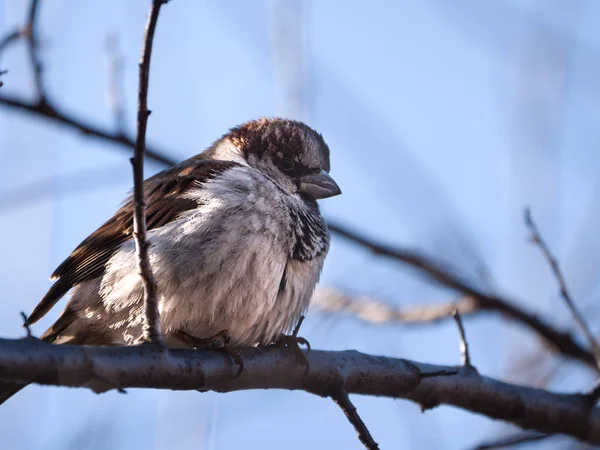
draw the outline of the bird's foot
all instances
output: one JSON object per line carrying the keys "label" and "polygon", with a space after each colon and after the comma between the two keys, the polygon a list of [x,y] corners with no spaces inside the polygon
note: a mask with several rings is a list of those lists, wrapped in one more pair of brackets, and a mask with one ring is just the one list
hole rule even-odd
{"label": "bird's foot", "polygon": [[305,316],[301,316],[300,320],[291,335],[282,335],[274,345],[275,347],[292,349],[294,352],[298,363],[299,363],[305,367],[305,375],[309,370],[309,362],[305,354],[302,350],[300,346],[303,345],[307,347],[307,353],[310,352],[311,348],[309,341],[302,337],[298,336],[299,330]]}
{"label": "bird's foot", "polygon": [[206,338],[198,338],[187,333],[181,330],[178,330],[175,335],[176,338],[186,345],[198,349],[215,349],[227,354],[232,358],[238,367],[238,370],[235,376],[236,379],[241,374],[244,367],[243,359],[239,350],[229,345],[231,338],[228,330],[223,330],[213,336]]}

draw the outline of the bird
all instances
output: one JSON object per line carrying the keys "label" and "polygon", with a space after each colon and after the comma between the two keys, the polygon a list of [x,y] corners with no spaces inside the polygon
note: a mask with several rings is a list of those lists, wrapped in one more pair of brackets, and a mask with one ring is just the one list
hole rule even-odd
{"label": "bird", "polygon": [[[190,346],[222,337],[230,347],[269,345],[288,334],[307,310],[330,246],[330,233],[316,201],[341,194],[341,189],[330,175],[330,151],[322,135],[303,122],[275,117],[252,120],[232,128],[203,152],[160,172],[144,181],[149,262],[156,280],[160,321],[166,344],[170,347]],[[57,344],[115,346],[136,344],[142,342],[144,323],[144,291],[141,278],[136,269],[136,251],[133,236],[133,199],[130,195],[113,216],[77,246],[51,276],[54,283],[26,320],[27,328],[46,315],[64,295],[70,292],[69,301],[57,320],[39,338]],[[0,404],[23,388],[22,384],[0,383]]]}

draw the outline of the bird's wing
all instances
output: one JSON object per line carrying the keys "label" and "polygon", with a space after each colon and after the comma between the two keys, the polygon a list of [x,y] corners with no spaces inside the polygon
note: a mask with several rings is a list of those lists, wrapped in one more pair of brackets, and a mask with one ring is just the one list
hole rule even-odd
{"label": "bird's wing", "polygon": [[[69,290],[82,281],[100,276],[103,272],[108,261],[121,244],[132,237],[133,227],[133,203],[131,195],[114,216],[83,241],[55,271],[50,278],[57,280],[27,319],[27,324],[33,324],[45,315]],[[192,158],[150,178],[143,183],[146,200],[146,214],[147,226],[149,230],[158,228],[174,220],[183,212],[198,207],[197,201],[182,196],[191,186],[205,183],[225,171],[240,164],[229,161],[221,161]]]}

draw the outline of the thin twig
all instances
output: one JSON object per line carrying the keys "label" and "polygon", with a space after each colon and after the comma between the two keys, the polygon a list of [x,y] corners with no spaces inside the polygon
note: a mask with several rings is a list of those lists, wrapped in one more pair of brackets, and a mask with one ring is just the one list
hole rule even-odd
{"label": "thin twig", "polygon": [[40,0],[31,0],[29,6],[25,25],[12,31],[0,40],[0,58],[7,47],[22,38],[27,39],[27,48],[31,66],[33,73],[37,99],[37,103],[45,103],[45,93],[42,80],[42,65],[39,56],[39,43],[37,31],[37,19],[39,11]]}
{"label": "thin twig", "polygon": [[[8,95],[0,95],[0,107],[2,105],[43,117],[81,132],[86,136],[98,138],[103,140],[121,145],[129,149],[135,149],[135,141],[130,137],[124,136],[118,132],[109,131],[70,114],[51,103],[50,104],[48,99],[46,104],[41,105],[33,103],[21,98]],[[168,166],[174,165],[177,161],[163,152],[156,149],[146,148],[145,154],[146,158],[155,162]]]}
{"label": "thin twig", "polygon": [[27,39],[27,45],[30,64],[32,68],[34,77],[34,84],[36,91],[37,103],[42,104],[46,104],[46,94],[43,81],[42,73],[43,69],[39,54],[39,42],[37,24],[37,19],[39,15],[40,4],[40,0],[32,0],[29,7],[27,24],[25,28],[26,32],[25,35]]}
{"label": "thin twig", "polygon": [[302,324],[305,319],[305,315],[301,315],[296,326],[295,327],[292,334],[293,337],[296,338],[298,337],[298,334]]}
{"label": "thin twig", "polygon": [[153,0],[149,11],[140,63],[139,88],[138,96],[137,139],[133,157],[131,161],[133,168],[134,183],[133,196],[134,209],[133,234],[136,247],[138,272],[142,279],[144,287],[145,320],[144,333],[144,341],[165,346],[161,329],[156,281],[152,272],[148,251],[149,245],[147,235],[144,188],[144,157],[147,122],[150,112],[147,107],[147,101],[150,63],[154,34],[161,6],[167,2],[164,0]]}
{"label": "thin twig", "polygon": [[358,437],[364,447],[370,450],[378,450],[379,446],[374,440],[365,424],[362,420],[344,388],[342,388],[335,394],[331,395],[332,400],[339,406],[355,429]]}
{"label": "thin twig", "polygon": [[472,285],[438,263],[412,250],[388,246],[350,230],[344,226],[328,221],[328,226],[331,232],[373,252],[377,255],[390,258],[408,265],[430,278],[447,287],[471,297],[476,301],[481,310],[497,312],[535,331],[549,346],[552,350],[581,361],[598,370],[594,354],[575,340],[570,333],[558,329],[541,318],[524,309],[515,302],[499,296],[487,293]]}
{"label": "thin twig", "polygon": [[11,44],[15,42],[23,36],[23,30],[18,28],[17,28],[3,37],[0,41],[0,58],[1,58],[5,49]]}
{"label": "thin twig", "polygon": [[524,216],[526,225],[531,233],[531,241],[538,246],[542,252],[545,258],[548,262],[559,285],[561,295],[572,315],[576,323],[584,335],[593,351],[598,368],[600,368],[600,345],[591,331],[582,315],[575,304],[557,260],[552,254],[547,244],[542,237],[540,232],[536,224],[533,219],[530,209],[526,207]]}
{"label": "thin twig", "polygon": [[472,367],[469,349],[464,327],[462,321],[459,311],[456,308],[453,313],[453,317],[457,325],[459,331],[459,335],[461,358],[461,362],[462,366],[470,368]]}
{"label": "thin twig", "polygon": [[27,319],[28,317],[26,313],[22,311],[21,310],[20,314],[23,320],[23,327],[25,328],[26,332],[26,336],[27,338],[31,338],[33,336],[29,325]]}

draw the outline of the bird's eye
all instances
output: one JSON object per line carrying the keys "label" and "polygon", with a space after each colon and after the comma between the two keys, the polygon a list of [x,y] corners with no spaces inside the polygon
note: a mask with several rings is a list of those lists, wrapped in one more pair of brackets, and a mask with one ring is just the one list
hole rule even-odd
{"label": "bird's eye", "polygon": [[286,172],[293,170],[294,166],[294,162],[292,159],[288,158],[283,158],[281,161],[281,168]]}

